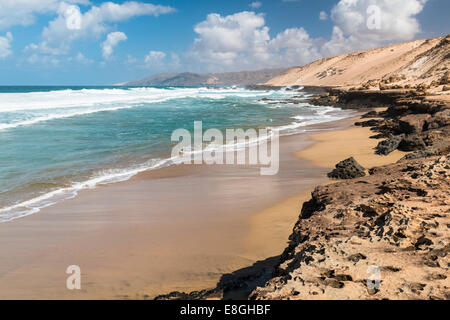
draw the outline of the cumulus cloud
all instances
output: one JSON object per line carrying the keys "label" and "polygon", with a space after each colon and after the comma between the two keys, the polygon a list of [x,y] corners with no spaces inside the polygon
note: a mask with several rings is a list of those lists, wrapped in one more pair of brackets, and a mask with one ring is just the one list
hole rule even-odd
{"label": "cumulus cloud", "polygon": [[11,43],[13,39],[13,37],[11,33],[9,32],[8,31],[4,37],[0,36],[0,59],[6,58],[8,56],[12,53],[11,48]]}
{"label": "cumulus cloud", "polygon": [[331,55],[354,50],[365,49],[377,47],[389,42],[412,40],[420,31],[420,25],[415,16],[421,12],[427,0],[381,0],[377,1],[371,0],[340,0],[338,4],[332,9],[331,18],[335,24],[333,31],[331,40],[324,45],[323,50],[323,55]]}
{"label": "cumulus cloud", "polygon": [[34,23],[37,14],[40,14],[52,12],[56,12],[62,2],[70,4],[78,4],[85,5],[89,4],[89,0],[0,0],[0,30],[16,25],[28,26]]}
{"label": "cumulus cloud", "polygon": [[150,52],[146,55],[144,60],[147,65],[149,66],[160,65],[166,56],[167,55],[163,52],[159,51],[148,51]]}
{"label": "cumulus cloud", "polygon": [[320,55],[318,51],[319,39],[312,39],[304,28],[290,28],[280,33],[273,39],[269,43],[269,47],[272,55],[270,59],[278,65],[286,66],[301,65],[305,64],[320,58]]}
{"label": "cumulus cloud", "polygon": [[327,41],[321,38],[311,38],[307,31],[301,27],[286,29],[273,37],[269,36],[269,29],[266,25],[264,15],[249,11],[245,11],[225,16],[213,13],[208,15],[205,20],[197,24],[194,28],[197,36],[188,54],[189,58],[201,63],[210,70],[223,70],[285,66],[302,65],[325,56],[330,56],[352,51],[378,47],[393,42],[413,40],[420,31],[420,26],[416,17],[422,10],[428,0],[340,0],[331,11],[330,15],[323,11],[319,13],[319,19],[324,20],[331,19],[334,23],[330,40]]}
{"label": "cumulus cloud", "polygon": [[102,52],[103,56],[105,59],[109,59],[112,55],[115,47],[117,46],[119,42],[128,40],[127,39],[127,37],[125,33],[121,32],[112,32],[107,35],[107,36],[106,40],[102,43]]}
{"label": "cumulus cloud", "polygon": [[179,72],[181,65],[181,59],[176,53],[172,52],[168,52],[168,53],[160,51],[150,50],[145,56],[143,60],[143,64],[140,64],[140,66],[147,69],[151,69],[153,71],[157,71],[164,72],[175,71]]}
{"label": "cumulus cloud", "polygon": [[60,2],[56,11],[58,16],[53,20],[43,29],[41,42],[37,44],[30,44],[29,49],[37,50],[44,54],[65,54],[69,51],[71,43],[79,38],[98,37],[105,33],[112,28],[110,24],[124,21],[137,16],[156,16],[173,12],[175,9],[168,6],[155,5],[148,3],[131,1],[118,4],[111,2],[105,2],[98,6],[91,6],[89,10],[83,13],[79,6],[65,2]]}
{"label": "cumulus cloud", "polygon": [[262,5],[263,4],[259,1],[255,1],[249,4],[249,6],[253,9],[257,9],[261,7]]}
{"label": "cumulus cloud", "polygon": [[296,28],[288,29],[271,39],[268,28],[265,24],[264,15],[253,12],[244,11],[232,15],[224,16],[217,14],[208,14],[206,20],[196,25],[194,29],[198,36],[195,40],[189,54],[197,60],[207,64],[213,68],[220,68],[225,69],[231,67],[235,69],[277,66],[281,65],[285,66],[289,65],[309,62],[313,59],[318,57],[317,51],[314,47],[314,41],[303,28]]}

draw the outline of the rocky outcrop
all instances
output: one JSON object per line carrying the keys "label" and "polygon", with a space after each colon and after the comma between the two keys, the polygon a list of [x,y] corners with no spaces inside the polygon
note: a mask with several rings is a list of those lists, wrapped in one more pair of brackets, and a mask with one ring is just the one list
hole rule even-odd
{"label": "rocky outcrop", "polygon": [[412,158],[422,155],[435,155],[444,154],[450,143],[450,107],[445,101],[435,100],[427,100],[412,93],[406,94],[387,92],[354,92],[339,90],[330,90],[327,94],[323,94],[312,100],[313,103],[337,106],[344,104],[352,108],[362,109],[371,107],[389,105],[384,112],[369,111],[361,117],[373,119],[355,122],[356,126],[369,127],[376,133],[373,138],[385,138],[375,148],[375,154],[387,155],[395,150],[410,152],[416,152]]}
{"label": "rocky outcrop", "polygon": [[304,205],[298,221],[290,237],[289,245],[282,255],[280,262],[274,271],[272,279],[252,292],[250,299],[450,299],[449,264],[448,256],[450,252],[450,197],[450,159],[446,156],[406,161],[370,170],[371,175],[360,179],[317,187],[312,194],[311,200]]}
{"label": "rocky outcrop", "polygon": [[419,133],[423,131],[426,121],[430,118],[430,114],[412,114],[402,117],[398,120],[399,126],[399,131],[400,131],[406,134]]}
{"label": "rocky outcrop", "polygon": [[375,149],[375,153],[381,155],[386,155],[397,149],[400,144],[404,138],[406,136],[404,135],[399,135],[397,136],[393,136],[386,140],[379,142]]}
{"label": "rocky outcrop", "polygon": [[365,170],[353,157],[344,160],[336,164],[335,168],[332,172],[328,173],[328,177],[336,179],[350,179],[362,177],[366,175]]}
{"label": "rocky outcrop", "polygon": [[425,143],[420,135],[416,134],[411,134],[404,137],[399,144],[397,148],[398,150],[406,152],[424,150],[426,147]]}

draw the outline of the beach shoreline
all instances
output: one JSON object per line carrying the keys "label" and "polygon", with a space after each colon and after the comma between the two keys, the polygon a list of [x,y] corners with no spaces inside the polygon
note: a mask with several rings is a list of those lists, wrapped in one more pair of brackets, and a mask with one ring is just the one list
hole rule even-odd
{"label": "beach shoreline", "polygon": [[[178,165],[140,173],[126,181],[81,191],[78,196],[43,209],[38,213],[0,224],[0,253],[10,258],[0,261],[0,299],[143,299],[174,290],[186,291],[215,286],[221,275],[247,265],[266,255],[277,251],[285,245],[289,228],[282,228],[282,236],[267,240],[268,247],[259,251],[247,245],[251,216],[305,190],[309,190],[323,179],[323,170],[295,157],[293,153],[311,144],[306,133],[280,138],[281,173],[276,176],[260,177],[258,168],[235,166]],[[82,272],[83,290],[68,291],[65,286],[68,265],[79,265]],[[342,126],[346,120],[314,125],[307,127],[313,132],[328,130]],[[256,186],[252,193],[248,193],[248,185]]]}
{"label": "beach shoreline", "polygon": [[[245,193],[245,185],[236,182],[242,174],[253,185],[257,185],[260,179],[251,168],[230,168],[215,166],[175,166],[141,173],[127,181],[81,192],[78,197],[45,209],[34,215],[0,225],[0,239],[5,240],[14,236],[23,240],[14,247],[1,247],[2,252],[8,251],[12,261],[1,263],[0,283],[5,290],[0,290],[0,297],[5,299],[16,298],[35,299],[33,292],[40,291],[39,298],[88,299],[144,299],[173,291],[189,291],[213,287],[223,274],[239,269],[262,259],[281,253],[299,213],[302,203],[307,200],[313,187],[328,181],[325,175],[331,166],[313,162],[307,154],[328,145],[320,137],[328,140],[340,132],[349,139],[367,141],[367,154],[371,153],[372,142],[368,137],[369,131],[353,127],[354,117],[329,123],[309,126],[310,133],[282,137],[280,145],[282,169],[280,178],[264,183],[255,193],[262,192],[266,199],[256,201]],[[205,192],[205,186],[212,182],[223,187],[206,201],[200,197],[184,208],[189,216],[188,222],[177,212],[187,198],[175,199],[187,189],[178,186],[182,181],[200,182],[200,187],[191,192],[191,196]],[[79,291],[69,291],[64,287],[65,265],[79,264],[82,270],[88,270],[85,280],[89,284]],[[165,199],[166,207],[161,208],[162,202],[147,205],[159,197],[146,200],[145,189],[164,197],[168,190],[177,186],[181,189],[172,191],[171,199]],[[204,213],[215,207],[210,203],[218,199],[228,206],[212,216]],[[25,244],[30,237],[38,238],[41,244]],[[353,154],[350,142],[344,153]],[[244,196],[238,197],[240,187]],[[329,154],[330,163],[336,160]],[[50,280],[45,284],[41,283],[45,278]],[[399,155],[386,161],[394,161]],[[301,183],[294,179],[304,179]]]}

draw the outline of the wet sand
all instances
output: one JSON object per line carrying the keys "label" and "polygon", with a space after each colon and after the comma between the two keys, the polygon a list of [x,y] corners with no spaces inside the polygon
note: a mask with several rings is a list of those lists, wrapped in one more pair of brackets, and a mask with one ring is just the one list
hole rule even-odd
{"label": "wet sand", "polygon": [[[354,143],[342,143],[341,153],[332,155],[319,147],[331,150],[327,144],[336,137],[361,140],[360,152],[371,153],[361,143],[370,132],[361,131],[357,136],[352,119],[307,127],[312,134],[300,134],[280,138],[280,172],[274,176],[259,176],[259,167],[213,165],[182,165],[141,173],[128,181],[81,192],[78,197],[47,208],[36,214],[0,225],[0,299],[22,298],[27,299],[144,299],[173,291],[188,291],[214,287],[221,275],[249,265],[258,260],[280,254],[284,248],[303,203],[314,186],[328,181],[325,176],[330,164],[342,159],[344,146],[349,153],[354,154]],[[66,290],[66,268],[70,265],[78,265],[81,269],[82,290]],[[372,152],[371,157],[379,159]]]}

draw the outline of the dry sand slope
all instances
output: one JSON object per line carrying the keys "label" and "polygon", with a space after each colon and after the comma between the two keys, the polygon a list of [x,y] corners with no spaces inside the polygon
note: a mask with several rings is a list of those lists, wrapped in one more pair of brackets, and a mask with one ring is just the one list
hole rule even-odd
{"label": "dry sand slope", "polygon": [[328,86],[340,86],[344,87],[361,86],[365,89],[403,88],[424,83],[428,86],[436,87],[448,83],[450,54],[449,55],[450,36],[435,38],[402,43],[376,49],[350,53],[319,60],[305,66],[291,69],[279,76],[267,82],[266,85],[280,86],[295,85]]}

